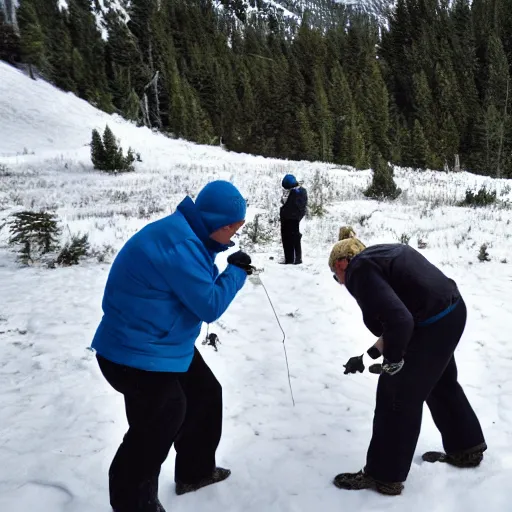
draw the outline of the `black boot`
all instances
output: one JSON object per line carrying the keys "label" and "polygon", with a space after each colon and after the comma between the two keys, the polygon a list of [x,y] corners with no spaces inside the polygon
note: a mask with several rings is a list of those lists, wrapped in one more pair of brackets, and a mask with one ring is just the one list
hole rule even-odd
{"label": "black boot", "polygon": [[352,490],[372,489],[382,494],[391,496],[400,495],[404,487],[401,482],[382,482],[374,479],[362,471],[357,472],[359,473],[343,473],[336,476],[333,482],[335,486],[341,489]]}
{"label": "black boot", "polygon": [[181,495],[187,493],[196,491],[201,488],[212,484],[220,482],[226,479],[230,476],[231,472],[229,469],[226,469],[217,467],[213,472],[211,476],[204,478],[197,483],[191,484],[184,483],[180,482],[176,482],[176,494]]}

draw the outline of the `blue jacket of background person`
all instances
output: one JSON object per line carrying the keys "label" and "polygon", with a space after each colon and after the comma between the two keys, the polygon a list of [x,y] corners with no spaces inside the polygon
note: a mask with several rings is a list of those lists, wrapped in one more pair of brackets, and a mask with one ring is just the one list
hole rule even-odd
{"label": "blue jacket of background person", "polygon": [[221,245],[208,236],[221,227],[243,220],[246,212],[246,202],[234,186],[224,181],[214,181],[202,189],[195,202],[187,196],[173,214],[149,224],[128,240],[113,262],[107,281],[102,302],[103,316],[90,346],[101,356],[115,363],[149,371],[164,372],[186,372],[192,360],[195,342],[200,333],[202,322],[213,322],[223,314],[244,284],[247,276],[245,271],[230,264],[220,275],[215,262],[216,254],[235,244]]}

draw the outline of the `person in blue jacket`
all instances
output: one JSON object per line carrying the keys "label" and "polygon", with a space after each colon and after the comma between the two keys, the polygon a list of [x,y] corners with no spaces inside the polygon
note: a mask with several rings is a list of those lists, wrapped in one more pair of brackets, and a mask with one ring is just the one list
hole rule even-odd
{"label": "person in blue jacket", "polygon": [[220,275],[215,263],[216,255],[234,245],[231,239],[245,222],[246,202],[238,190],[228,181],[214,181],[205,186],[194,201],[188,196],[181,202],[173,214],[149,224],[128,240],[115,259],[110,270],[102,301],[103,315],[92,342],[102,374],[113,388],[124,395],[126,414],[129,427],[109,469],[110,502],[115,512],[165,512],[158,498],[158,479],[161,467],[173,444],[176,451],[175,471],[176,493],[180,495],[223,480],[230,475],[230,471],[216,466],[215,453],[221,437],[222,421],[222,391],[221,386],[194,346],[203,322],[212,323],[224,313],[252,272],[251,258],[240,250],[228,256],[228,267]]}
{"label": "person in blue jacket", "polygon": [[300,232],[300,223],[306,213],[308,201],[308,197],[306,189],[300,185],[294,175],[286,174],[282,181],[282,186],[284,190],[281,200],[280,217],[282,242],[284,254],[284,259],[283,264],[302,264],[302,247],[301,243],[302,235]]}

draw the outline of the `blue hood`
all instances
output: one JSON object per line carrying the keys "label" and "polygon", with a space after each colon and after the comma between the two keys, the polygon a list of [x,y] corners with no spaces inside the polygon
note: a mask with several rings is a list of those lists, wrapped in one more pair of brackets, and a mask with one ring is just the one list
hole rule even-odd
{"label": "blue hood", "polygon": [[178,206],[177,209],[184,217],[196,236],[198,237],[208,250],[214,253],[217,253],[225,251],[236,244],[232,242],[227,245],[221,244],[210,238],[211,233],[207,228],[199,211],[198,210],[196,205],[188,195]]}

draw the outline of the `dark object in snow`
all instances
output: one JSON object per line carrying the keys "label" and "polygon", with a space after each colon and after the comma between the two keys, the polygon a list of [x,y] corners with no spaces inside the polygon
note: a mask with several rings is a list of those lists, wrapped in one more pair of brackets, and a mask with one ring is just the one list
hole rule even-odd
{"label": "dark object in snow", "polygon": [[205,339],[202,343],[203,345],[207,345],[211,346],[216,350],[214,351],[218,351],[217,344],[221,343],[218,337],[215,333],[211,333],[207,335]]}
{"label": "dark object in snow", "polygon": [[196,491],[206,486],[220,482],[226,479],[231,475],[231,470],[218,467],[214,469],[214,470],[211,476],[203,478],[201,481],[195,484],[188,484],[180,482],[176,482],[176,494],[179,495],[183,495],[183,494]]}
{"label": "dark object in snow", "polygon": [[359,473],[343,473],[336,476],[333,482],[335,486],[341,489],[352,490],[372,489],[382,494],[393,496],[400,495],[404,487],[401,482],[382,482],[374,479],[362,471],[357,472]]}
{"label": "dark object in snow", "polygon": [[363,361],[363,355],[359,356],[351,357],[344,366],[345,370],[344,374],[350,374],[348,373],[354,374],[358,372],[363,373],[363,372],[365,368]]}
{"label": "dark object in snow", "polygon": [[487,449],[487,445],[484,443],[471,450],[449,455],[444,452],[432,451],[424,453],[422,457],[423,460],[430,463],[441,462],[447,463],[453,466],[461,468],[471,468],[479,466],[483,459],[483,452]]}
{"label": "dark object in snow", "polygon": [[487,244],[482,244],[479,251],[478,258],[480,262],[482,262],[491,261],[487,250],[488,248]]}

